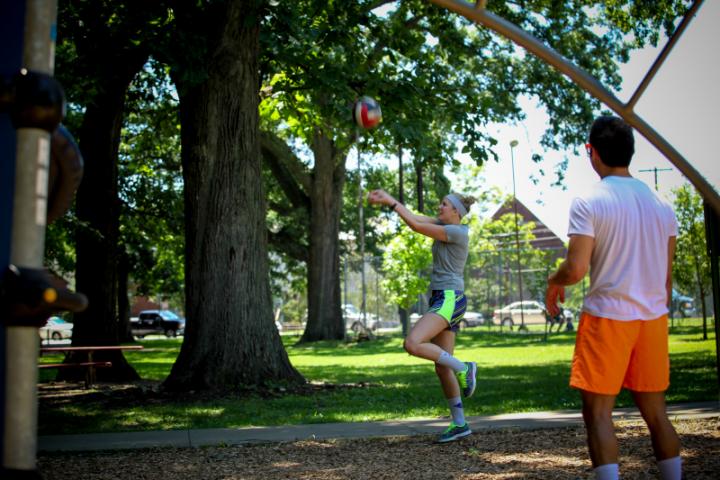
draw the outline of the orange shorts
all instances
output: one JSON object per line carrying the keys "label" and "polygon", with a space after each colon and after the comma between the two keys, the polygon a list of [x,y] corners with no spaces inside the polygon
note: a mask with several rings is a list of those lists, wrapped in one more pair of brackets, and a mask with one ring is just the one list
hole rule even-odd
{"label": "orange shorts", "polygon": [[622,387],[637,392],[663,392],[669,387],[669,361],[667,315],[654,320],[619,321],[593,316],[583,311],[578,329],[569,386],[594,393],[608,395],[617,395]]}

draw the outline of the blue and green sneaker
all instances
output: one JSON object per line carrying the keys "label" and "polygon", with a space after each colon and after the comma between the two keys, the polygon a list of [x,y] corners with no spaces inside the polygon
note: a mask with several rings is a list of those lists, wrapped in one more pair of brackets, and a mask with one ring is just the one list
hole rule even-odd
{"label": "blue and green sneaker", "polygon": [[441,435],[438,440],[439,443],[444,443],[454,441],[466,436],[470,435],[472,432],[468,424],[466,423],[460,427],[453,422],[451,422],[449,426]]}
{"label": "blue and green sneaker", "polygon": [[465,362],[466,366],[466,371],[456,372],[456,376],[458,380],[460,386],[463,392],[463,396],[467,398],[471,397],[474,393],[476,386],[476,380],[477,366],[475,362]]}

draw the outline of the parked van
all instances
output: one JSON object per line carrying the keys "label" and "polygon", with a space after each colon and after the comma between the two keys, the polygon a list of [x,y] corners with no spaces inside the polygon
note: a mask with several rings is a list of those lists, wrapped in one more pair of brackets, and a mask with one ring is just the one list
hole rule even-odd
{"label": "parked van", "polygon": [[674,318],[684,318],[697,316],[697,311],[695,305],[694,298],[681,294],[674,289],[672,290],[671,313]]}

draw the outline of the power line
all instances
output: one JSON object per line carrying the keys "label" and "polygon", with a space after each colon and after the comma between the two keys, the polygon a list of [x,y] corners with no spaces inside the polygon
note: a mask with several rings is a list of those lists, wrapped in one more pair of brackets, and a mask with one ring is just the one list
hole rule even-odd
{"label": "power line", "polygon": [[655,190],[658,191],[658,172],[668,171],[672,171],[672,168],[661,168],[655,167],[651,169],[641,169],[637,171],[642,172],[654,172],[654,174]]}

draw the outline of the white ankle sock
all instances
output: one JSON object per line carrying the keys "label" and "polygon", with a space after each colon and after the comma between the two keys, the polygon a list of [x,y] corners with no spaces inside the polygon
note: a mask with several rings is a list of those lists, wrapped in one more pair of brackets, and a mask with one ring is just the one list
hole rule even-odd
{"label": "white ankle sock", "polygon": [[682,472],[682,461],[680,456],[678,456],[656,462],[660,472],[660,476],[662,480],[681,480]]}
{"label": "white ankle sock", "polygon": [[456,372],[465,371],[466,367],[465,363],[452,356],[447,352],[443,350],[440,356],[436,362],[441,365],[446,366],[450,368]]}
{"label": "white ankle sock", "polygon": [[451,414],[453,422],[456,425],[461,426],[465,425],[466,421],[464,415],[464,410],[462,402],[461,397],[455,397],[447,399]]}
{"label": "white ankle sock", "polygon": [[596,480],[619,480],[619,467],[617,463],[612,464],[606,464],[598,466],[594,469],[595,475]]}

